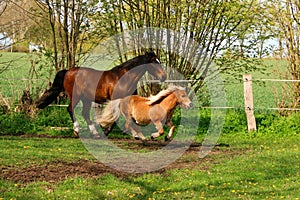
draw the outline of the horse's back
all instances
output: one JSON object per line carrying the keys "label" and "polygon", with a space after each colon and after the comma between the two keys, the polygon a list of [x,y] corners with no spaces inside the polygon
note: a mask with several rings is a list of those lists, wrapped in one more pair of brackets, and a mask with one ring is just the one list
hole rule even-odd
{"label": "horse's back", "polygon": [[96,70],[91,68],[79,67],[76,67],[69,69],[65,76],[64,82],[64,86],[65,90],[69,95],[73,95],[75,91],[76,96],[77,95],[84,96],[89,98],[93,98],[94,97],[97,90],[98,83],[102,81],[99,80],[102,79],[103,71]]}

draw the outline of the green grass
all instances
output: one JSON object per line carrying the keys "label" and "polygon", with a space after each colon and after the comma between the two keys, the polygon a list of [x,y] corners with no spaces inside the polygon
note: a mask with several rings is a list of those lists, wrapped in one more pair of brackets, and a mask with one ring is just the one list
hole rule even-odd
{"label": "green grass", "polygon": [[[235,134],[224,134],[218,142],[228,144],[230,147],[218,147],[222,150],[235,152],[234,156],[226,156],[226,154],[209,154],[206,158],[212,162],[201,161],[197,156],[179,158],[188,161],[197,161],[198,165],[193,168],[173,169],[158,173],[151,173],[139,175],[129,175],[121,179],[113,175],[109,174],[91,178],[84,178],[77,175],[55,183],[43,182],[34,182],[27,184],[17,183],[6,180],[0,179],[0,198],[7,199],[205,199],[209,198],[218,199],[297,199],[300,195],[299,186],[300,188],[299,145],[299,135],[287,137],[275,137],[271,134],[265,134],[257,135],[249,133],[239,133]],[[18,137],[2,137],[0,145],[1,167],[6,166],[17,168],[22,168],[32,165],[45,165],[50,162],[60,160],[69,162],[81,159],[94,160],[85,149],[79,140],[71,139],[22,138]]]}
{"label": "green grass", "polygon": [[12,166],[24,168],[33,165],[38,165],[43,164],[57,160],[71,161],[71,160],[91,158],[91,157],[81,143],[80,140],[74,139],[64,139],[60,138],[56,139],[54,138],[50,139],[42,138],[2,137],[1,140],[1,157],[0,161],[1,165]]}

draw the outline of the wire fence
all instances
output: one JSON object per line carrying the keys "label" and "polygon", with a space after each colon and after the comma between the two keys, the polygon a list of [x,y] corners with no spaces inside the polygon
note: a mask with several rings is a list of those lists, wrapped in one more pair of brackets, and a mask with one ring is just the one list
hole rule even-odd
{"label": "wire fence", "polygon": [[[4,102],[5,101],[7,105],[7,99],[13,98],[12,97],[8,95],[4,95],[3,93],[7,94],[16,93],[17,95],[18,96],[14,98],[14,101],[21,98],[22,92],[24,88],[22,89],[18,89],[20,88],[20,84],[16,83],[15,82],[22,81],[24,82],[24,87],[29,84],[25,82],[42,82],[49,81],[49,79],[23,78],[1,78],[0,76],[0,82],[7,81],[13,82],[19,87],[8,87],[4,88],[4,87],[0,85],[0,90],[1,88],[0,95],[0,104]],[[277,79],[254,79],[253,77],[252,82],[254,83],[258,82],[262,82],[266,83],[268,82],[272,83],[276,82],[281,83],[291,83],[300,82],[300,80]],[[200,106],[196,108],[209,109],[233,109],[244,110],[245,108],[243,102],[239,105],[232,105],[222,106],[218,107],[218,106],[213,107],[209,106]],[[257,110],[270,110],[275,111],[273,110],[282,111],[300,111],[300,108],[277,107],[256,107],[256,105],[254,105],[254,109]],[[194,82],[194,80],[167,80],[163,83],[170,84],[177,84],[184,83],[188,84]],[[225,86],[231,84],[235,86],[241,86],[242,88],[242,83],[225,83]],[[69,105],[64,105],[52,104],[48,106],[55,107],[66,107]],[[158,80],[150,80],[149,83],[160,83],[160,81]],[[236,95],[242,98],[243,94]],[[14,90],[10,92],[4,90]],[[14,104],[19,104],[15,102],[14,102]],[[255,94],[255,90],[254,88],[254,92]],[[255,95],[254,93],[254,97],[255,99]]]}

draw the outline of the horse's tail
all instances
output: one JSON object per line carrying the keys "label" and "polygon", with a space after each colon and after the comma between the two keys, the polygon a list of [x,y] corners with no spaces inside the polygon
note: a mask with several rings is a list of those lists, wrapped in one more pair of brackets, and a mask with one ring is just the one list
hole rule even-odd
{"label": "horse's tail", "polygon": [[52,87],[43,94],[41,98],[36,101],[36,106],[41,109],[45,108],[47,106],[55,100],[59,94],[61,92],[65,89],[64,88],[63,84],[65,75],[68,70],[61,70],[56,74]]}
{"label": "horse's tail", "polygon": [[116,121],[119,119],[121,112],[120,107],[120,103],[121,99],[115,99],[117,100],[113,100],[108,103],[103,112],[103,113],[98,121],[98,122],[102,128],[107,128],[111,127],[114,123]]}

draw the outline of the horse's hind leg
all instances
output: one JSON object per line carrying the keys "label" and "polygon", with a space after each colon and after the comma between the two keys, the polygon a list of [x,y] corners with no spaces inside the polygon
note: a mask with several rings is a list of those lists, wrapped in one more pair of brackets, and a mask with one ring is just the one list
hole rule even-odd
{"label": "horse's hind leg", "polygon": [[99,138],[100,137],[98,132],[97,131],[95,126],[91,120],[90,119],[90,115],[91,103],[93,102],[86,100],[82,100],[83,104],[82,112],[82,116],[83,116],[88,126],[90,131],[93,135],[95,138]]}

